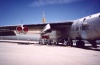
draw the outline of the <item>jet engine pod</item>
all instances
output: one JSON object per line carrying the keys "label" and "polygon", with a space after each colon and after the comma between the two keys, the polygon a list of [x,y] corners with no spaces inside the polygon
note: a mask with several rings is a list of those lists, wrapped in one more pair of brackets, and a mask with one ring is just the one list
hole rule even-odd
{"label": "jet engine pod", "polygon": [[19,26],[17,28],[16,26],[16,31],[18,34],[22,33],[22,28],[23,27]]}
{"label": "jet engine pod", "polygon": [[23,29],[23,33],[26,34],[28,31],[28,27],[25,26]]}

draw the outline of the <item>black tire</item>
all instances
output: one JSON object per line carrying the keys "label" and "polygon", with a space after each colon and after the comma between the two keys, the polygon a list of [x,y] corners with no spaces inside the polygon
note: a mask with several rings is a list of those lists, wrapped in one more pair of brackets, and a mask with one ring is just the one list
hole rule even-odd
{"label": "black tire", "polygon": [[73,47],[73,42],[71,40],[70,46]]}
{"label": "black tire", "polygon": [[88,42],[93,45],[92,46],[92,47],[97,48],[97,44],[96,41],[92,40]]}
{"label": "black tire", "polygon": [[40,45],[40,42],[39,43]]}
{"label": "black tire", "polygon": [[83,48],[85,45],[84,41],[77,41],[76,43],[76,47]]}
{"label": "black tire", "polygon": [[49,40],[48,45],[52,45],[51,40],[50,42]]}
{"label": "black tire", "polygon": [[56,42],[55,45],[59,45],[59,42]]}
{"label": "black tire", "polygon": [[85,45],[84,41],[79,42],[81,43],[80,47],[83,48],[85,47]]}
{"label": "black tire", "polygon": [[68,46],[68,42],[64,43],[66,42],[63,43],[64,46]]}

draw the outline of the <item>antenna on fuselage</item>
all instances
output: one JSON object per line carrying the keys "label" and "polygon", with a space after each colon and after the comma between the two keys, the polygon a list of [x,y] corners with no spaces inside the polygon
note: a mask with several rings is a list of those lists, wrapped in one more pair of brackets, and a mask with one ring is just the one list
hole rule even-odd
{"label": "antenna on fuselage", "polygon": [[43,13],[42,23],[46,23],[46,20],[44,10]]}

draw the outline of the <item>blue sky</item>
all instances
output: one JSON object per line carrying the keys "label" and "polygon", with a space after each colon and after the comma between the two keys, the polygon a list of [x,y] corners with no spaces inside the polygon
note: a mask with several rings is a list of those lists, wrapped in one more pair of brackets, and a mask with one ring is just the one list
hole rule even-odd
{"label": "blue sky", "polygon": [[93,14],[100,12],[100,0],[0,0],[0,26],[7,25],[16,25],[21,24],[21,20],[23,20],[23,24],[35,24],[42,23],[42,15],[43,11],[45,11],[46,21],[49,22],[65,21],[68,20],[75,20],[79,18],[80,18]]}

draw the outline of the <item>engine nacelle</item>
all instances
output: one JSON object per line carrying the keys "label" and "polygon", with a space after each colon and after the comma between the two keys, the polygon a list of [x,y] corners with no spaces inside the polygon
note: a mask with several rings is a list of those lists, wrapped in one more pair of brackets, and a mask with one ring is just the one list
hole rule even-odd
{"label": "engine nacelle", "polygon": [[28,27],[24,26],[26,27],[23,27],[23,32],[25,35],[28,31],[29,30]]}
{"label": "engine nacelle", "polygon": [[19,27],[16,27],[16,32],[19,34],[24,33],[22,34],[26,34],[28,31],[28,27],[24,26],[26,27],[17,26]]}
{"label": "engine nacelle", "polygon": [[16,31],[18,34],[22,33],[22,28],[23,27],[19,26],[17,28],[16,26]]}

